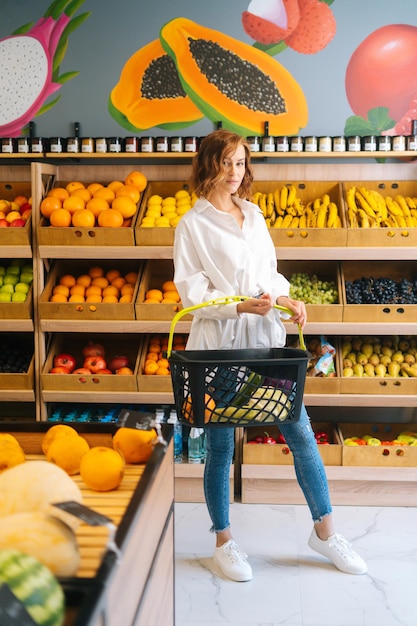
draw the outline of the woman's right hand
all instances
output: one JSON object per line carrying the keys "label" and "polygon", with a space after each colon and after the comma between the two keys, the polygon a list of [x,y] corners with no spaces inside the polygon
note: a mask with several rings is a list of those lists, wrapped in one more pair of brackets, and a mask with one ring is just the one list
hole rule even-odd
{"label": "woman's right hand", "polygon": [[268,294],[263,294],[258,298],[250,298],[239,303],[238,302],[237,309],[238,313],[248,313],[255,314],[263,316],[267,315],[273,306],[273,302],[272,297]]}

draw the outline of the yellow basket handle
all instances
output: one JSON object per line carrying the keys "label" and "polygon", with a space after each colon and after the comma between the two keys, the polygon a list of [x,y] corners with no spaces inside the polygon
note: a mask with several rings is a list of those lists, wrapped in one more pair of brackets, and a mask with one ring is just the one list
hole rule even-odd
{"label": "yellow basket handle", "polygon": [[[225,305],[250,299],[250,296],[225,296],[194,305],[190,307],[182,309],[176,313],[171,322],[167,350],[167,357],[169,358],[171,354],[175,328],[178,321],[185,315],[191,312],[205,307],[219,305]],[[306,347],[302,330],[301,325],[298,323],[298,330],[300,346],[302,350],[306,350]],[[293,310],[274,303],[273,308],[277,309],[291,315],[293,314]]]}

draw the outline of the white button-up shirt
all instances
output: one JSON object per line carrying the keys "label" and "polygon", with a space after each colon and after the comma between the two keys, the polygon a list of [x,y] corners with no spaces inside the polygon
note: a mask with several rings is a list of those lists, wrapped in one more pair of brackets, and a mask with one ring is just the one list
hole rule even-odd
{"label": "white button-up shirt", "polygon": [[[183,306],[188,307],[217,298],[228,296],[255,296],[262,292],[270,294],[275,303],[278,296],[289,296],[289,281],[277,271],[277,261],[274,246],[260,208],[252,203],[233,196],[233,201],[241,208],[244,218],[241,229],[233,216],[217,209],[204,198],[198,199],[191,210],[184,215],[176,227],[174,245],[174,281],[180,294]],[[237,314],[237,303],[202,308],[195,311],[187,346],[188,349],[232,349],[270,347],[284,346],[286,333],[278,310],[272,309],[265,317],[254,314]]]}

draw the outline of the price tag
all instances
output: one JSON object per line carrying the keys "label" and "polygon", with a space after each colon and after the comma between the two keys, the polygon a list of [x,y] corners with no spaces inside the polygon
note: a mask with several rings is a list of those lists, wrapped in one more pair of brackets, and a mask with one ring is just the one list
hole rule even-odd
{"label": "price tag", "polygon": [[6,626],[36,626],[36,624],[22,603],[14,594],[7,584],[4,583],[0,585],[0,624]]}
{"label": "price tag", "polygon": [[119,418],[117,424],[118,427],[124,427],[148,431],[153,429],[157,432],[158,440],[166,449],[167,443],[162,434],[161,425],[156,422],[154,415],[150,413],[137,411],[129,409],[122,409],[119,413]]}

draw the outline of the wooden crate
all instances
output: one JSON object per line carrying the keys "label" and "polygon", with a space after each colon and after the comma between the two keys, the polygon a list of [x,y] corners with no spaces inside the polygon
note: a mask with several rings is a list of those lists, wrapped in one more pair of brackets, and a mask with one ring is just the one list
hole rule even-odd
{"label": "wooden crate", "polygon": [[[143,268],[143,262],[124,260],[106,260],[90,261],[73,259],[71,260],[58,260],[54,263],[43,291],[39,299],[39,314],[41,319],[68,319],[91,320],[135,320],[135,303]],[[122,276],[131,271],[137,272],[138,276],[132,296],[132,302],[128,303],[58,303],[49,301],[54,288],[58,283],[60,277],[66,274],[71,274],[76,277],[88,273],[88,269],[94,265],[100,265],[106,272],[111,269],[118,269]]]}
{"label": "wooden crate", "polygon": [[32,319],[33,315],[33,287],[31,286],[26,299],[24,302],[14,302],[0,303],[0,320],[15,320]]}
{"label": "wooden crate", "polygon": [[[0,228],[0,246],[2,247],[31,245],[32,219],[30,215],[24,227],[10,228]],[[19,195],[23,195],[29,198],[32,196],[31,186],[31,182],[6,182],[0,181],[0,199],[12,201]]]}
{"label": "wooden crate", "polygon": [[139,360],[138,375],[138,388],[140,392],[168,393],[172,393],[172,385],[171,376],[165,375],[147,375],[143,373],[144,365],[148,351],[150,337],[146,336],[144,339]]}
{"label": "wooden crate", "polygon": [[14,391],[19,390],[23,390],[27,391],[34,390],[34,373],[35,369],[34,360],[34,356],[30,362],[27,372],[23,373],[0,373],[0,390],[12,390]]}
{"label": "wooden crate", "polygon": [[[172,259],[158,259],[156,260],[150,260],[146,262],[141,279],[136,299],[135,306],[136,319],[141,320],[171,320],[177,312],[183,308],[181,303],[175,304],[144,304],[145,296],[146,292],[152,288],[160,289],[165,280],[172,280],[174,272],[173,263]],[[183,320],[191,320],[192,316],[188,314],[181,318]]]}
{"label": "wooden crate", "polygon": [[[56,334],[54,336],[41,372],[41,381],[43,390],[82,391],[101,392],[130,392],[137,391],[137,376],[139,368],[139,360],[141,341],[141,337],[137,335],[95,335],[94,338],[87,335]],[[53,358],[60,353],[72,354],[76,359],[78,368],[83,366],[82,348],[87,344],[89,338],[103,345],[106,350],[106,359],[116,355],[125,355],[130,359],[134,375],[94,374],[89,375],[63,374],[53,374],[49,373],[53,365]]]}
{"label": "wooden crate", "polygon": [[[294,465],[293,455],[287,444],[254,444],[248,443],[256,437],[265,435],[265,428],[255,427],[245,429],[243,445],[243,464],[272,465]],[[325,465],[336,466],[342,464],[342,448],[338,431],[333,424],[327,423],[313,422],[312,425],[314,432],[325,431],[329,436],[329,445],[322,444],[318,445],[320,455]],[[277,440],[280,433],[279,426],[272,425],[267,428],[268,435]]]}
{"label": "wooden crate", "polygon": [[[346,218],[347,230],[347,246],[368,248],[373,246],[382,247],[386,246],[391,247],[396,247],[400,246],[409,247],[413,247],[417,245],[417,228],[387,228],[383,227],[369,228],[353,228],[349,226]],[[384,197],[389,196],[394,197],[398,194],[405,196],[417,197],[417,182],[413,181],[375,181],[346,181],[342,183],[343,191],[343,200],[346,214],[347,216],[347,190],[352,187],[358,187],[362,186],[368,189],[372,189],[381,193]]]}
{"label": "wooden crate", "polygon": [[278,269],[289,281],[293,273],[307,273],[310,277],[317,276],[319,280],[328,281],[335,281],[338,293],[338,302],[333,304],[306,304],[308,322],[337,322],[342,321],[343,313],[342,281],[340,271],[340,266],[338,262],[309,260],[308,262],[304,261],[279,261],[278,265]]}
{"label": "wooden crate", "polygon": [[315,181],[295,181],[291,183],[284,181],[258,181],[254,183],[253,192],[272,193],[277,189],[286,184],[294,184],[297,189],[297,195],[305,205],[306,204],[326,194],[330,195],[330,200],[337,205],[342,225],[342,228],[308,228],[304,229],[296,228],[270,228],[270,233],[274,244],[278,247],[311,247],[315,246],[322,247],[342,247],[346,246],[347,235],[341,184],[337,182]]}
{"label": "wooden crate", "polygon": [[[339,338],[335,337],[327,337],[327,339],[332,346],[336,348],[336,353],[334,361],[335,371],[335,376],[316,376],[312,375],[311,360],[309,363],[305,383],[304,394],[340,394],[341,376],[342,371],[341,366],[341,362],[337,355],[340,353],[340,345]],[[298,336],[288,336],[287,341],[287,345],[291,347],[299,347]],[[308,350],[312,340],[320,341],[320,337],[316,336],[305,336],[305,341],[307,349]]]}
{"label": "wooden crate", "polygon": [[362,278],[377,278],[384,277],[393,279],[397,282],[404,278],[411,280],[417,278],[417,261],[386,261],[370,262],[365,265],[362,261],[350,261],[341,263],[342,290],[343,300],[343,322],[373,322],[377,323],[391,322],[395,323],[408,322],[414,322],[417,318],[417,305],[409,304],[348,304],[346,294],[346,281],[351,281]]}
{"label": "wooden crate", "polygon": [[340,439],[342,443],[342,465],[347,466],[353,466],[394,467],[403,468],[412,467],[417,468],[417,446],[390,445],[372,446],[365,445],[355,446],[349,446],[343,443],[344,439],[351,437],[361,437],[368,435],[375,437],[383,441],[393,441],[401,432],[409,430],[415,432],[415,424],[382,423],[378,424],[372,423],[339,423],[338,427]]}
{"label": "wooden crate", "polygon": [[157,227],[145,228],[140,226],[142,219],[146,212],[148,199],[153,195],[159,195],[163,198],[174,196],[176,192],[182,189],[189,190],[188,184],[181,182],[154,181],[149,182],[143,194],[138,217],[135,226],[135,235],[136,245],[153,246],[172,246],[174,241],[175,227]]}

